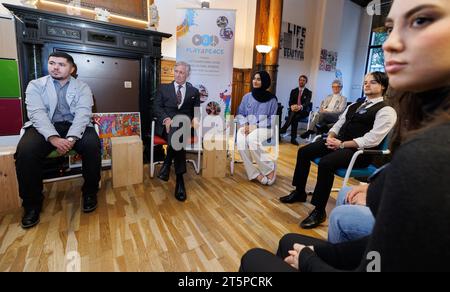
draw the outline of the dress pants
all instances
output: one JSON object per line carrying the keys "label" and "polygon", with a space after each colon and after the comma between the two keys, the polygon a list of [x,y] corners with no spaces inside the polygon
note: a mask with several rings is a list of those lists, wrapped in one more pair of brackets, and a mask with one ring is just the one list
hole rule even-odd
{"label": "dress pants", "polygon": [[[266,141],[272,137],[272,129],[260,128],[256,129],[247,136],[244,133],[244,128],[238,129],[237,138],[237,142],[238,148],[240,155],[243,160],[244,164],[249,180],[253,180],[257,178],[260,174],[267,176],[275,170],[275,163],[270,159],[269,155],[263,148],[262,143]],[[256,166],[253,164],[254,160],[257,164]]]}
{"label": "dress pants", "polygon": [[[331,150],[327,148],[325,139],[319,141],[298,149],[297,162],[292,184],[301,192],[305,192],[305,188],[309,174],[312,159],[321,158],[321,160],[318,166],[318,173],[317,182],[311,203],[318,209],[325,210],[332,188],[334,180],[334,174],[337,169],[343,168],[347,168],[356,150],[357,149],[347,149]],[[367,167],[371,162],[371,157],[365,156],[360,156],[356,162],[354,167]]]}
{"label": "dress pants", "polygon": [[177,151],[171,146],[172,144],[172,137],[174,133],[179,129],[176,128],[172,128],[169,134],[164,129],[162,136],[168,143],[168,145],[167,154],[163,164],[169,167],[172,165],[172,161],[174,162],[175,170],[176,175],[182,175],[186,173],[187,172],[186,163],[186,148],[187,144],[184,144],[184,148],[178,151]]}
{"label": "dress pants", "polygon": [[[16,169],[19,186],[20,197],[23,199],[23,207],[27,209],[41,209],[43,200],[43,188],[44,162],[46,158],[55,148],[52,144],[46,141],[45,139],[35,128],[31,127],[26,130],[18,145],[15,156],[16,160]],[[73,149],[82,156],[82,170],[84,181],[82,189],[83,196],[97,194],[101,175],[101,149],[100,140],[93,127],[87,127],[82,138],[76,142]],[[61,137],[66,137],[71,125],[70,123],[55,123],[55,128]]]}
{"label": "dress pants", "polygon": [[317,125],[321,126],[325,126],[329,124],[333,124],[337,122],[339,118],[340,114],[338,113],[329,113],[325,112],[323,113],[315,113],[311,121],[308,129],[306,130],[316,131],[316,127]]}
{"label": "dress pants", "polygon": [[286,123],[283,127],[284,130],[287,130],[291,125],[291,139],[296,139],[297,136],[298,126],[299,121],[309,116],[309,112],[305,110],[303,110],[298,112],[294,112],[290,111],[288,119]]}

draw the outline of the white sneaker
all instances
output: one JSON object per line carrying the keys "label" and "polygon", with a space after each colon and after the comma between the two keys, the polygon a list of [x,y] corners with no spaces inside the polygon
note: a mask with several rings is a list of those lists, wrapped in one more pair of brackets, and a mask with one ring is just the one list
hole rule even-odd
{"label": "white sneaker", "polygon": [[267,185],[270,186],[274,185],[276,180],[276,173],[275,171],[273,178],[270,180],[268,179]]}
{"label": "white sneaker", "polygon": [[278,164],[274,163],[274,171],[273,169],[274,175],[272,179],[268,179],[268,181],[267,185],[272,186],[274,184],[275,184],[276,179],[277,165]]}
{"label": "white sneaker", "polygon": [[257,181],[262,185],[267,185],[268,183],[268,179],[267,177],[262,175],[263,177],[260,181],[257,176],[255,179]]}

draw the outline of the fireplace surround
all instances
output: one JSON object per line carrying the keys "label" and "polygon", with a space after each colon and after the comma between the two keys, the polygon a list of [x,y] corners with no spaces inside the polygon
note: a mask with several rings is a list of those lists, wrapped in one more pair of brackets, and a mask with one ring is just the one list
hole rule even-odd
{"label": "fireplace surround", "polygon": [[[57,51],[63,51],[73,55],[78,67],[78,77],[90,85],[94,95],[95,105],[94,112],[121,112],[140,111],[141,118],[142,137],[145,145],[149,148],[150,127],[152,116],[152,104],[160,83],[161,51],[161,43],[164,38],[171,38],[170,34],[95,21],[73,16],[49,12],[15,5],[3,4],[14,14],[16,29],[22,94],[25,98],[25,91],[28,84],[31,80],[47,75],[47,60],[50,53]],[[23,104],[24,121],[26,121],[26,110]]]}

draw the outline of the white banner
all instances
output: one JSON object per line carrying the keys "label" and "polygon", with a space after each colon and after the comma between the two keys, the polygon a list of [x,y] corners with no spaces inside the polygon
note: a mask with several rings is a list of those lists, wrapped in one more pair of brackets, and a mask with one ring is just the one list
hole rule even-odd
{"label": "white banner", "polygon": [[231,113],[231,103],[233,72],[233,64],[234,50],[236,13],[232,10],[200,9],[177,9],[177,61],[183,61],[191,65],[192,69],[191,75],[188,81],[200,91],[201,97],[203,116],[207,115],[220,116],[224,118],[228,117]]}

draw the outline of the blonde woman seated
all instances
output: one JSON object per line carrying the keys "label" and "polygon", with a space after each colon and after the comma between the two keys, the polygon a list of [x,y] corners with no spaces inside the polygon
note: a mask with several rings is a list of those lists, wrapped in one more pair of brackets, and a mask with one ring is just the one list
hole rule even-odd
{"label": "blonde woman seated", "polygon": [[[274,185],[276,178],[276,165],[267,152],[262,148],[262,143],[272,138],[274,134],[272,124],[272,119],[277,115],[278,102],[276,96],[266,90],[271,86],[271,79],[269,74],[265,71],[261,71],[254,74],[253,80],[252,84],[253,88],[251,92],[244,96],[238,111],[238,123],[239,127],[237,137],[238,150],[243,161],[249,180],[256,180],[265,185]],[[256,164],[252,164],[255,160]]]}

